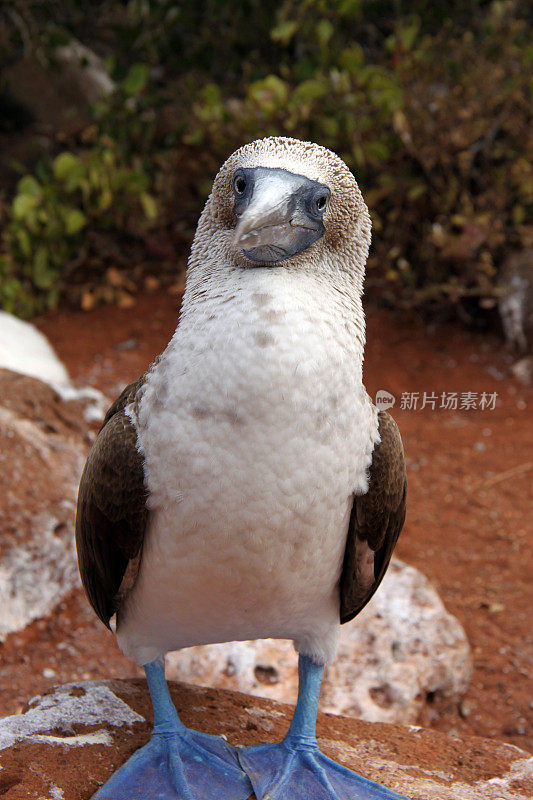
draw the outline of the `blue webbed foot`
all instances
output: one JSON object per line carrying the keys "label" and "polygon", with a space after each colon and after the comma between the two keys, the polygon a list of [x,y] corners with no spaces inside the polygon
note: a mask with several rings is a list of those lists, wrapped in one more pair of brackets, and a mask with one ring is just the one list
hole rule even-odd
{"label": "blue webbed foot", "polygon": [[242,767],[249,777],[258,800],[408,800],[388,789],[355,773],[333,761],[321,753],[317,745],[292,745],[286,741],[276,745],[261,745],[244,748],[238,748],[237,753]]}
{"label": "blue webbed foot", "polygon": [[221,738],[184,728],[179,731],[166,733],[154,733],[148,743],[134,754],[93,796],[93,800],[170,800],[246,800],[253,794],[250,782],[240,767],[233,748]]}
{"label": "blue webbed foot", "polygon": [[240,767],[235,751],[223,738],[206,734],[189,729],[182,723],[172,702],[165,679],[163,659],[159,658],[144,666],[154,709],[154,729],[150,741],[133,755],[93,796],[92,800],[247,800],[253,792],[250,781]]}
{"label": "blue webbed foot", "polygon": [[322,754],[318,747],[315,730],[319,695],[324,666],[301,654],[299,661],[299,685],[298,700],[288,734],[281,744],[256,746],[237,749],[239,762],[251,781],[257,800],[408,800],[378,784],[363,777],[336,763]]}

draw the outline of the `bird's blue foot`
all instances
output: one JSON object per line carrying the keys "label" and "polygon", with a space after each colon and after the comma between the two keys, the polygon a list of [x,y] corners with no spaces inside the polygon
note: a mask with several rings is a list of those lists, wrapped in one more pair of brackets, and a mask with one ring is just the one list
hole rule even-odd
{"label": "bird's blue foot", "polygon": [[253,746],[237,750],[241,766],[249,777],[258,800],[408,800],[382,786],[359,775],[336,763],[321,753],[317,745],[291,745],[286,739],[282,744]]}
{"label": "bird's blue foot", "polygon": [[153,734],[149,742],[132,756],[93,797],[93,800],[245,800],[253,794],[251,784],[239,765],[233,749],[221,738],[185,728],[178,733]]}
{"label": "bird's blue foot", "polygon": [[247,800],[252,793],[251,783],[240,767],[235,751],[223,738],[191,730],[182,723],[171,700],[165,680],[163,659],[159,659],[144,666],[154,709],[154,729],[150,741],[130,758],[93,797],[92,800]]}
{"label": "bird's blue foot", "polygon": [[281,744],[255,746],[237,749],[239,761],[250,780],[258,800],[408,800],[382,786],[359,775],[336,763],[322,754],[318,747],[315,730],[319,696],[323,667],[304,655],[299,658],[299,687],[298,700],[288,734]]}

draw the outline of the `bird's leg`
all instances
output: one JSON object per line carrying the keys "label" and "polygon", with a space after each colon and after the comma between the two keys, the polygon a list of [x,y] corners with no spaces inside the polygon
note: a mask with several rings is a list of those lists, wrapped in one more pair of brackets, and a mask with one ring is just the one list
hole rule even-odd
{"label": "bird's leg", "polygon": [[324,666],[315,663],[306,656],[300,656],[298,667],[299,682],[298,687],[298,699],[289,730],[283,742],[289,746],[302,746],[317,747],[316,732],[316,723],[320,690],[323,676]]}
{"label": "bird's leg", "polygon": [[159,659],[144,666],[154,712],[154,726],[150,741],[132,756],[93,797],[93,800],[143,800],[154,797],[164,800],[239,800],[246,800],[252,793],[252,788],[249,780],[240,767],[233,748],[221,737],[213,736],[189,729],[181,721],[171,699],[165,679],[163,659]]}
{"label": "bird's leg", "polygon": [[324,668],[304,655],[299,658],[299,683],[298,700],[288,733],[281,744],[261,745],[237,749],[239,761],[250,779],[256,796],[260,800],[339,800],[407,800],[388,789],[353,772],[329,759],[320,752],[316,738],[316,721],[320,688]]}

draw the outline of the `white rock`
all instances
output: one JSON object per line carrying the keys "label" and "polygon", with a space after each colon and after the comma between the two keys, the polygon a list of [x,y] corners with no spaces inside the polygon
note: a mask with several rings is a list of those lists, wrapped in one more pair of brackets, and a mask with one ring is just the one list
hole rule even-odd
{"label": "white rock", "polygon": [[509,346],[524,353],[533,351],[533,248],[529,247],[519,251],[511,252],[501,265],[498,281],[498,287],[501,292],[498,303],[505,337]]}
{"label": "white rock", "polygon": [[52,516],[42,516],[35,517],[33,528],[34,535],[28,548],[14,546],[8,549],[0,564],[0,643],[10,633],[21,630],[34,620],[46,616],[79,581],[78,576],[74,544],[71,536],[69,542],[54,533],[60,521]]}
{"label": "white rock", "polygon": [[55,49],[53,56],[56,65],[60,67],[73,85],[78,90],[80,97],[88,104],[93,104],[103,97],[113,92],[116,87],[106,70],[103,62],[98,55],[76,39],[72,38],[68,44]]}
{"label": "white rock", "polygon": [[41,380],[56,390],[64,400],[79,400],[85,404],[84,416],[88,423],[102,419],[110,404],[108,400],[100,391],[90,387],[74,388],[71,382],[67,370],[56,354],[46,337],[31,323],[25,322],[6,312],[0,311],[0,367]]}
{"label": "white rock", "polygon": [[0,368],[4,368],[39,379],[53,386],[70,386],[70,380],[66,369],[55,353],[45,336],[31,324],[23,321],[8,313],[0,311]]}
{"label": "white rock", "polygon": [[62,400],[67,401],[73,400],[81,402],[84,406],[83,412],[84,418],[87,423],[98,422],[102,422],[108,409],[111,404],[108,398],[100,391],[92,387],[86,387],[76,388],[72,386],[62,386],[56,385],[55,388]]}
{"label": "white rock", "polygon": [[[416,723],[422,714],[426,723],[439,702],[456,702],[466,692],[471,674],[471,656],[466,636],[459,622],[446,611],[435,590],[420,572],[394,559],[384,580],[374,599],[353,622],[343,626],[337,659],[327,669],[321,697],[322,710],[359,717],[371,721]],[[260,641],[196,647],[167,656],[167,676],[172,679],[236,690],[287,702],[294,702],[297,689],[297,657],[289,641],[264,640]]]}
{"label": "white rock", "polygon": [[515,377],[525,386],[531,386],[533,383],[533,356],[527,356],[516,361],[511,367],[511,371]]}
{"label": "white rock", "polygon": [[78,484],[88,448],[87,423],[102,418],[109,403],[101,393],[89,388],[76,389],[72,386],[67,372],[44,335],[32,325],[0,311],[0,480],[3,490],[0,518],[2,534],[2,550],[0,564],[0,642],[10,633],[22,629],[32,621],[48,614],[79,581],[73,531]]}
{"label": "white rock", "polygon": [[65,402],[49,386],[38,380],[6,370],[0,370],[0,482],[3,488],[0,518],[2,541],[0,564],[0,642],[9,633],[22,629],[33,620],[47,615],[79,581],[74,542],[74,521],[78,485],[89,445],[88,427],[83,417],[85,406],[78,402]]}
{"label": "white rock", "polygon": [[[122,726],[144,721],[144,718],[135,712],[104,683],[82,682],[60,686],[50,694],[37,697],[30,701],[30,708],[23,714],[10,716],[0,720],[0,750],[10,747],[16,742],[33,740],[53,745],[74,746],[83,746],[87,744],[109,744],[111,740],[105,729],[86,734],[76,735],[72,726],[87,725]],[[61,731],[64,735],[54,736],[50,731]]]}

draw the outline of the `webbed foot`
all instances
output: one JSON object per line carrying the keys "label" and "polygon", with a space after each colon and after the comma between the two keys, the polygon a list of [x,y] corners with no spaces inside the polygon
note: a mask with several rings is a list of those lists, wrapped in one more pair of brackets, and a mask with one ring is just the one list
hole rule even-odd
{"label": "webbed foot", "polygon": [[97,791],[92,800],[172,800],[246,800],[252,795],[252,788],[249,780],[240,767],[233,748],[222,738],[183,728],[179,731],[166,733],[154,732],[149,742],[139,750]]}
{"label": "webbed foot", "polygon": [[289,742],[285,741],[280,744],[255,746],[237,749],[239,761],[250,780],[258,800],[408,800],[378,784],[363,777],[338,764],[322,754],[317,745],[293,745]]}

